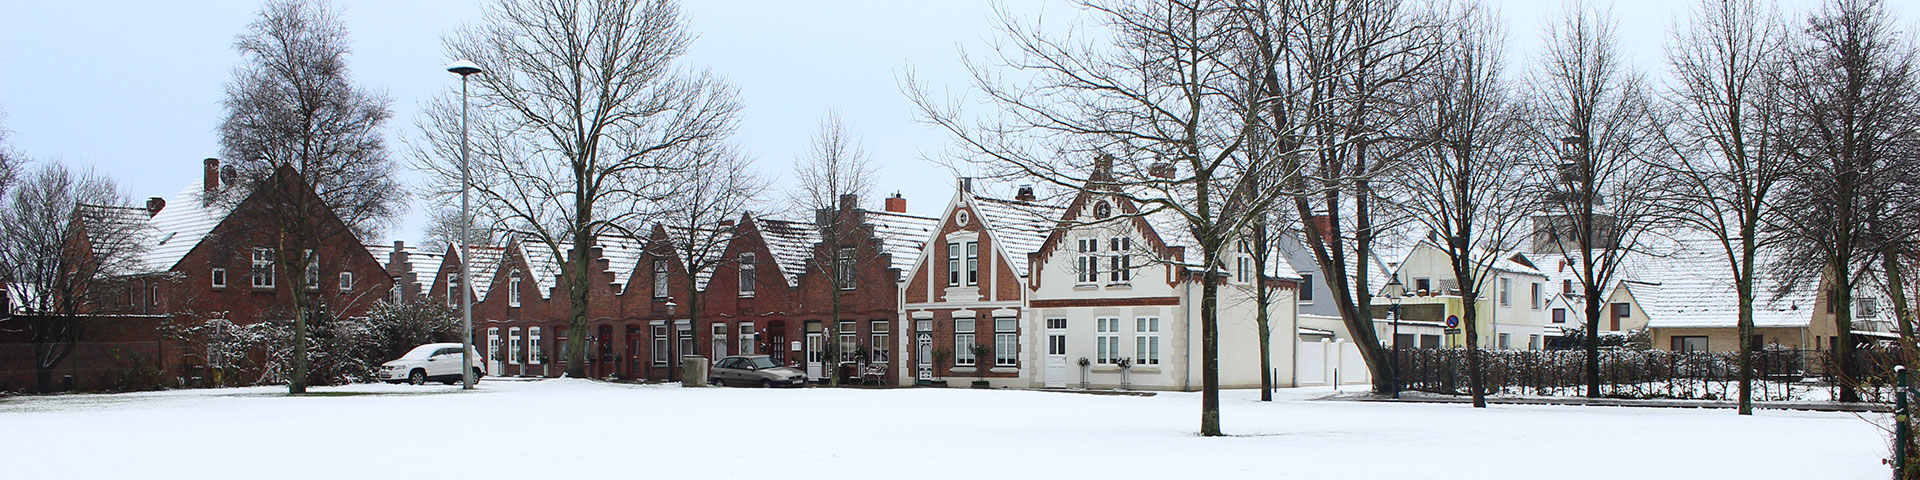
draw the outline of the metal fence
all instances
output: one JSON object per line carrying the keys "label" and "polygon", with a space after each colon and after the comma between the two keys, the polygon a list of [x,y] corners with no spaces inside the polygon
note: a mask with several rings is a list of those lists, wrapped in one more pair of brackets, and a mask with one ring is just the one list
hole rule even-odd
{"label": "metal fence", "polygon": [[[1740,363],[1738,352],[1677,352],[1654,350],[1609,349],[1600,351],[1599,376],[1602,398],[1723,400],[1738,398]],[[1581,350],[1482,350],[1483,388],[1487,395],[1526,396],[1585,396],[1586,352]],[[1753,398],[1757,401],[1829,401],[1839,398],[1840,378],[1830,350],[1763,349],[1755,352]],[[1468,395],[1467,349],[1401,349],[1397,355],[1402,389],[1453,395]],[[1898,362],[1889,351],[1874,349],[1857,349],[1853,359],[1859,367],[1860,377],[1846,382],[1857,387],[1865,401],[1892,402],[1893,368]]]}

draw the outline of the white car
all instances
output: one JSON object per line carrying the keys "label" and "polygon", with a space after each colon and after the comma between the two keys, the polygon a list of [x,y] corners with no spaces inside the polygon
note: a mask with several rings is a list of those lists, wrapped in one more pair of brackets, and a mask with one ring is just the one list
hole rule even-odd
{"label": "white car", "polygon": [[[437,381],[449,384],[459,383],[462,379],[460,364],[462,343],[435,343],[418,346],[399,358],[382,364],[377,375],[381,381],[392,383],[406,382],[418,385],[431,381]],[[485,360],[475,351],[469,349],[473,375],[476,381],[485,374]]]}

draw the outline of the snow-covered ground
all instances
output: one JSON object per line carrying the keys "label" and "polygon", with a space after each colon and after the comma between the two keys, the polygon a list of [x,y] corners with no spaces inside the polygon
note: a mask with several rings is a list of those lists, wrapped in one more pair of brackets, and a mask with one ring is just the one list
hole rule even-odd
{"label": "snow-covered ground", "polygon": [[600,479],[690,475],[696,478],[1308,478],[1347,479],[1882,478],[1885,441],[1870,421],[1886,422],[1880,415],[1763,411],[1745,419],[1725,410],[1500,405],[1480,411],[1461,405],[1315,401],[1330,389],[1287,389],[1279,402],[1262,404],[1251,390],[1225,393],[1223,419],[1229,438],[1196,437],[1199,394],[1163,393],[1149,397],[957,389],[814,389],[780,390],[621,385],[575,380],[484,382],[472,393],[454,387],[367,385],[318,389],[339,395],[290,398],[277,387],[0,399],[0,452],[7,478],[199,478]]}

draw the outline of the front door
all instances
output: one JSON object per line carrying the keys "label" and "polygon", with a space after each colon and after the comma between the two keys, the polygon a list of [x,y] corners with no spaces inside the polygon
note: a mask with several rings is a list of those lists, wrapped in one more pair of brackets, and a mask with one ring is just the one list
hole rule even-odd
{"label": "front door", "polygon": [[1066,318],[1051,318],[1046,320],[1047,324],[1046,381],[1044,385],[1048,388],[1065,388],[1068,380],[1067,356],[1066,351]]}
{"label": "front door", "polygon": [[806,326],[806,333],[804,355],[806,366],[806,373],[809,379],[818,380],[825,378],[825,354],[823,350],[824,332],[820,323],[816,322],[808,322]]}
{"label": "front door", "polygon": [[487,349],[485,355],[486,364],[487,368],[486,373],[489,375],[502,375],[504,371],[502,363],[502,355],[499,332],[499,328],[489,328],[487,338]]}
{"label": "front door", "polygon": [[932,348],[932,337],[930,333],[924,331],[917,334],[917,344],[915,352],[917,380],[931,381],[933,377]]}

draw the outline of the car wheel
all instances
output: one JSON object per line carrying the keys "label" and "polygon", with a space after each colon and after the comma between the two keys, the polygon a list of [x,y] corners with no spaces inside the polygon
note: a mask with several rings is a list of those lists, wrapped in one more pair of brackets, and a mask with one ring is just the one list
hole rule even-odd
{"label": "car wheel", "polygon": [[410,383],[414,385],[424,385],[427,380],[425,371],[420,369],[416,369],[410,372],[408,379]]}
{"label": "car wheel", "polygon": [[709,385],[719,387],[724,387],[726,386],[723,381],[719,378],[715,377],[709,379]]}
{"label": "car wheel", "polygon": [[763,388],[772,388],[773,384],[772,380],[768,379],[762,379],[760,382],[760,386]]}
{"label": "car wheel", "polygon": [[473,382],[477,383],[484,376],[484,372],[481,369],[475,368],[472,373]]}

